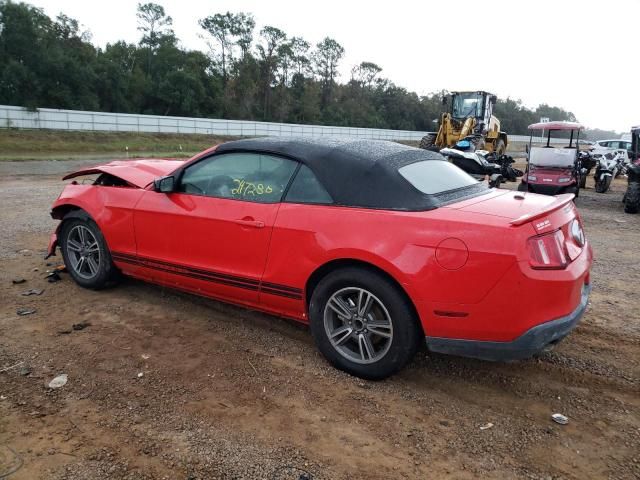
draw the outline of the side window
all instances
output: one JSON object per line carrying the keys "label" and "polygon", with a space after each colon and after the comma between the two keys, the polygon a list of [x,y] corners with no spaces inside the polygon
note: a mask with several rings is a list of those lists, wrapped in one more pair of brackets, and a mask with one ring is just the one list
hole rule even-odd
{"label": "side window", "polygon": [[323,204],[328,204],[333,203],[332,198],[321,184],[313,173],[306,165],[302,165],[290,187],[285,198],[285,202],[298,203]]}
{"label": "side window", "polygon": [[296,162],[279,157],[254,153],[229,153],[215,155],[186,168],[179,185],[179,191],[196,195],[269,203],[278,203],[297,166]]}

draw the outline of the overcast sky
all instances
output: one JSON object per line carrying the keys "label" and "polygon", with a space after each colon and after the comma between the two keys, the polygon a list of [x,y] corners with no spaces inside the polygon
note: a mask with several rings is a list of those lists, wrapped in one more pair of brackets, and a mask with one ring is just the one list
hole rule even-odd
{"label": "overcast sky", "polygon": [[[197,20],[206,16],[228,11],[253,13],[257,23],[256,34],[264,24],[279,27],[290,36],[301,36],[314,45],[327,35],[338,41],[347,50],[341,66],[342,81],[348,80],[351,67],[362,61],[371,61],[381,66],[384,75],[398,85],[421,94],[442,90],[487,90],[500,96],[521,99],[529,108],[545,102],[573,112],[587,127],[609,129],[627,132],[632,125],[640,124],[640,57],[638,35],[640,31],[640,0],[579,1],[575,0],[540,0],[533,2],[498,0],[486,2],[476,0],[438,1],[373,1],[323,0],[309,1],[249,0],[157,0],[174,19],[174,31],[186,48],[206,50]],[[96,2],[84,0],[27,0],[53,17],[62,12],[76,19],[93,34],[93,42],[100,46],[122,39],[136,43],[141,35],[136,29],[136,2],[123,0]]]}

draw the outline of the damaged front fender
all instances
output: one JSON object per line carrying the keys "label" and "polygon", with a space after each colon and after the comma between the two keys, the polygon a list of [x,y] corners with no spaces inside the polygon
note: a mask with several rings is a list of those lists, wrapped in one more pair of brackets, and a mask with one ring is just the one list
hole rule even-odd
{"label": "damaged front fender", "polygon": [[56,250],[58,246],[58,233],[61,223],[60,223],[56,229],[56,231],[51,234],[49,240],[46,256],[44,258],[45,260],[51,257],[56,255]]}

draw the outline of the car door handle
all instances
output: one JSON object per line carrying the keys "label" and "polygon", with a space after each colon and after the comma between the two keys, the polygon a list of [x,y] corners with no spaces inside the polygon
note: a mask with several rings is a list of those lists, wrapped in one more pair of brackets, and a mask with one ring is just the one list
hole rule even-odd
{"label": "car door handle", "polygon": [[234,222],[242,226],[257,228],[264,228],[265,224],[261,221],[257,221],[251,218],[245,218],[241,219],[238,219]]}

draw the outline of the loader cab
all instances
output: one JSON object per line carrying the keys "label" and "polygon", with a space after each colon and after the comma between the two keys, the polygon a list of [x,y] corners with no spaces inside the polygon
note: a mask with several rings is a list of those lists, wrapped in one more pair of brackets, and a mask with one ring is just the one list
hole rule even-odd
{"label": "loader cab", "polygon": [[490,93],[483,91],[477,91],[475,92],[452,92],[450,96],[450,113],[452,118],[460,122],[464,122],[467,118],[472,117],[476,119],[476,125],[482,124],[485,130],[489,126],[491,119],[494,106],[497,100],[496,96]]}

